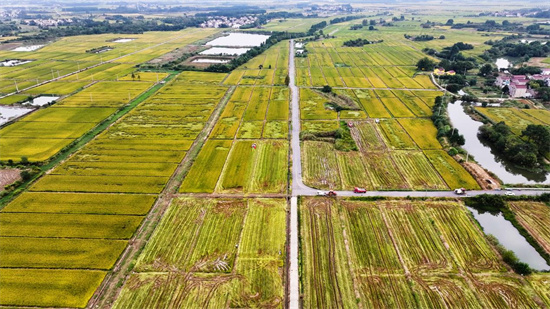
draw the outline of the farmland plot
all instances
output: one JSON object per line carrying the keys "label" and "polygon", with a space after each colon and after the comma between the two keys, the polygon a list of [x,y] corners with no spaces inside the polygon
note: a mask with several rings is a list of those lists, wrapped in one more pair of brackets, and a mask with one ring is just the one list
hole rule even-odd
{"label": "farmland plot", "polygon": [[308,199],[301,205],[300,212],[301,251],[303,265],[300,269],[304,296],[304,308],[357,308],[353,291],[353,281],[350,271],[339,217],[332,200],[324,199]]}
{"label": "farmland plot", "polygon": [[516,201],[508,203],[509,207],[514,213],[517,220],[529,233],[546,252],[550,254],[550,207],[544,203],[540,202]]}
{"label": "farmland plot", "polygon": [[174,201],[138,260],[136,271],[127,279],[115,304],[114,308],[174,306],[195,307],[198,303],[202,307],[230,308],[239,307],[264,307],[277,308],[282,307],[283,297],[283,288],[281,270],[284,257],[285,235],[286,210],[286,202],[282,199],[203,199],[181,198]]}
{"label": "farmland plot", "polygon": [[338,172],[338,162],[332,144],[322,142],[304,141],[302,143],[303,179],[306,184],[315,188],[328,189],[339,189],[341,184],[340,176]]}
{"label": "farmland plot", "polygon": [[213,192],[224,165],[226,159],[232,144],[232,140],[210,140],[204,145],[195,162],[184,180],[180,189],[180,192]]}
{"label": "farmland plot", "polygon": [[[503,264],[461,204],[451,201],[438,201],[430,202],[401,200],[397,201],[386,200],[375,202],[367,202],[310,197],[302,200],[300,210],[303,260],[302,277],[304,303],[317,307],[354,307],[361,305],[366,308],[388,307],[395,308],[509,308],[536,308],[534,294],[528,285],[519,277],[507,272]],[[548,279],[544,277],[533,277],[531,284],[538,293],[547,299],[548,289],[543,288]],[[342,283],[342,277],[346,279],[345,283],[352,285],[352,294],[349,286]],[[461,275],[462,271],[472,274],[467,276]]]}
{"label": "farmland plot", "polygon": [[379,127],[380,127],[386,142],[388,144],[395,149],[417,149],[417,146],[408,134],[399,123],[399,122],[393,119],[382,119],[379,123]]}
{"label": "farmland plot", "polygon": [[437,139],[437,130],[433,124],[431,120],[427,119],[419,118],[407,118],[403,119],[398,119],[399,123],[401,124],[411,137],[421,149],[441,149],[441,145]]}
{"label": "farmland plot", "polygon": [[429,160],[450,188],[456,188],[479,189],[479,185],[471,175],[457,162],[445,152],[442,150],[426,150],[424,152]]}

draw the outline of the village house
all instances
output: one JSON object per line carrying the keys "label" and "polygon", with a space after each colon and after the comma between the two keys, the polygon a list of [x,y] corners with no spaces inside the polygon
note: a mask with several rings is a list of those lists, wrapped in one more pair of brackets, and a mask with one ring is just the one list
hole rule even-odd
{"label": "village house", "polygon": [[514,98],[527,97],[532,97],[536,95],[536,92],[528,87],[529,81],[534,80],[543,80],[547,86],[550,86],[550,69],[543,69],[541,74],[529,75],[514,75],[503,73],[499,74],[495,81],[495,85],[501,88],[508,86],[509,88],[509,93],[510,97]]}

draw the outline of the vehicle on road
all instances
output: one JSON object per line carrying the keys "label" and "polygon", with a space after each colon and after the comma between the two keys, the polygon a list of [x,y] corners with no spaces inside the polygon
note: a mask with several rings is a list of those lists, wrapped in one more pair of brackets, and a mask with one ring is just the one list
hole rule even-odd
{"label": "vehicle on road", "polygon": [[326,195],[326,192],[324,191],[318,190],[317,192],[316,190],[316,195],[322,196]]}
{"label": "vehicle on road", "polygon": [[458,188],[454,190],[454,193],[458,195],[465,195],[466,193],[466,189],[464,188]]}
{"label": "vehicle on road", "polygon": [[515,193],[510,191],[508,191],[504,194],[507,196],[515,196]]}
{"label": "vehicle on road", "polygon": [[355,187],[354,189],[354,193],[366,193],[367,191],[367,190],[363,188]]}
{"label": "vehicle on road", "polygon": [[331,190],[327,192],[326,195],[326,196],[333,197],[337,196],[337,193],[335,191]]}

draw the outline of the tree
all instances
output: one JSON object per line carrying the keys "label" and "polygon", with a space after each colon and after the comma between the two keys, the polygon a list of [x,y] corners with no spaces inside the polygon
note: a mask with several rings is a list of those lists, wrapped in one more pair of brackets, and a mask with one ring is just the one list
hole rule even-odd
{"label": "tree", "polygon": [[370,25],[368,29],[370,30],[368,31],[371,31],[375,30],[375,27],[371,25],[371,27]]}
{"label": "tree", "polygon": [[261,70],[263,69],[263,65],[261,64],[257,67]]}
{"label": "tree", "polygon": [[28,170],[24,170],[20,172],[20,176],[23,181],[27,181],[31,179],[32,175],[31,174]]}
{"label": "tree", "polygon": [[454,24],[454,20],[452,19],[448,19],[448,22],[447,20],[446,25],[451,26]]}
{"label": "tree", "polygon": [[286,86],[289,86],[290,80],[290,78],[288,74],[287,74],[285,78],[284,82]]}
{"label": "tree", "polygon": [[480,68],[479,73],[482,76],[487,76],[493,73],[493,68],[491,64],[485,64]]}
{"label": "tree", "polygon": [[429,71],[433,70],[435,66],[435,62],[428,58],[429,57],[424,57],[418,61],[416,66],[419,71]]}
{"label": "tree", "polygon": [[27,165],[29,162],[27,157],[26,156],[22,156],[21,159],[21,164]]}
{"label": "tree", "polygon": [[321,91],[325,93],[331,93],[332,91],[332,87],[328,85],[327,85],[323,86],[323,87]]}
{"label": "tree", "polygon": [[539,152],[544,153],[550,151],[550,127],[542,125],[529,124],[522,132],[522,136],[527,138],[527,140],[535,144],[538,148]]}
{"label": "tree", "polygon": [[550,87],[542,87],[538,89],[537,90],[537,98],[541,100],[546,102],[550,102]]}
{"label": "tree", "polygon": [[372,26],[376,25],[376,20],[370,20],[369,23],[369,25],[373,25]]}

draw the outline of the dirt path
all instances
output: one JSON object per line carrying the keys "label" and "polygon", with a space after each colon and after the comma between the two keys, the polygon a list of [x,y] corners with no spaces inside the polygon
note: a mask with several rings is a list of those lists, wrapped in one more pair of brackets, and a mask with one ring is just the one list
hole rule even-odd
{"label": "dirt path", "polygon": [[484,190],[492,190],[497,189],[501,187],[499,181],[493,177],[484,169],[475,162],[464,162],[460,164],[471,174],[481,187]]}

